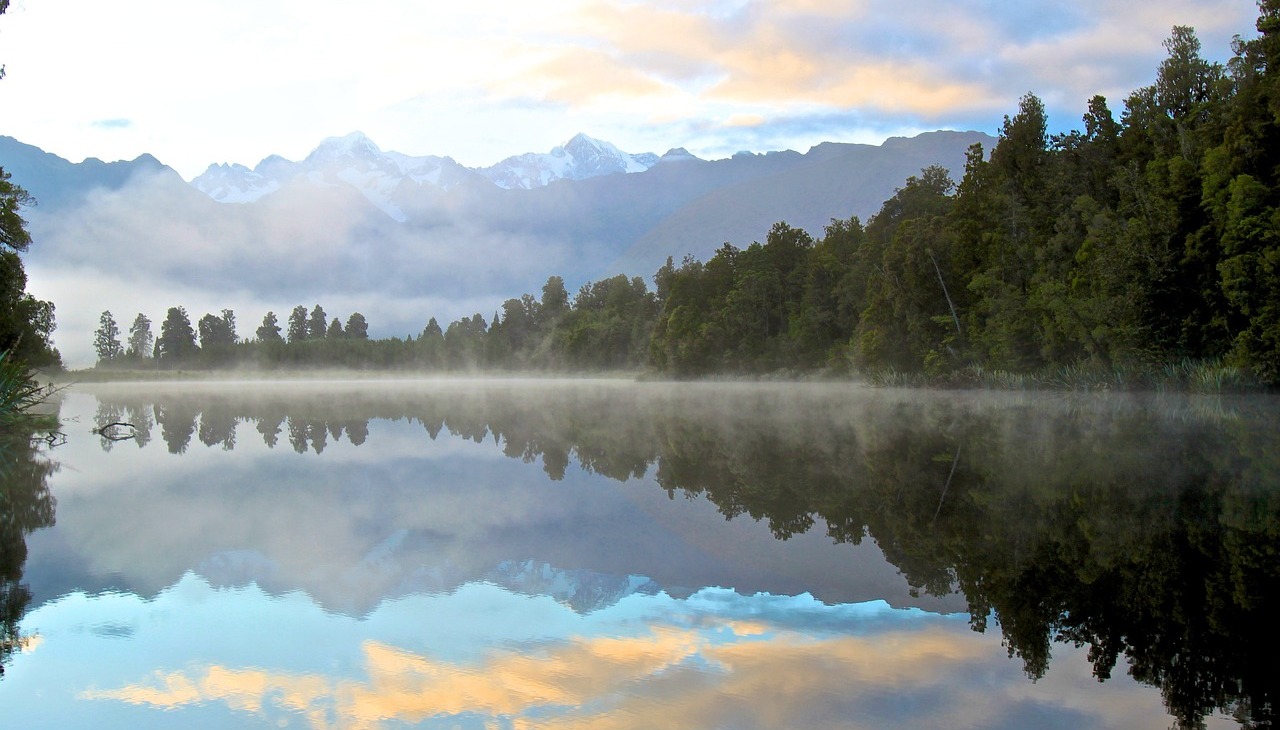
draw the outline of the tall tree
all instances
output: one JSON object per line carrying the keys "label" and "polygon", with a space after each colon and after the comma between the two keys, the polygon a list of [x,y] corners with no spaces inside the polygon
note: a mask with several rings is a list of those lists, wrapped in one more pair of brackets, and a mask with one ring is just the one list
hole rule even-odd
{"label": "tall tree", "polygon": [[368,324],[363,314],[356,312],[350,315],[346,323],[345,332],[347,337],[351,339],[368,340]]}
{"label": "tall tree", "polygon": [[326,331],[325,338],[329,340],[335,340],[344,339],[346,335],[342,327],[341,321],[338,317],[334,317]]}
{"label": "tall tree", "polygon": [[126,353],[129,357],[143,358],[151,356],[154,340],[151,329],[152,322],[143,313],[138,313],[130,328]]}
{"label": "tall tree", "polygon": [[540,324],[553,324],[569,310],[569,296],[562,278],[558,276],[550,276],[542,289],[542,298],[540,304]]}
{"label": "tall tree", "polygon": [[33,205],[35,201],[27,191],[12,182],[10,174],[0,169],[0,246],[19,252],[27,251],[32,239],[26,228],[26,222],[19,212],[22,207]]}
{"label": "tall tree", "polygon": [[323,308],[317,303],[311,311],[307,324],[307,339],[321,340],[325,338],[327,330],[328,321],[327,316]]}
{"label": "tall tree", "polygon": [[199,349],[196,344],[196,335],[184,306],[168,308],[165,320],[161,323],[161,333],[156,343],[157,355],[162,362],[177,362],[195,355]]}
{"label": "tall tree", "polygon": [[10,175],[0,168],[0,349],[30,365],[39,366],[60,363],[60,357],[50,344],[50,337],[55,326],[53,303],[36,299],[26,292],[27,278],[19,253],[28,249],[31,241],[25,222],[19,212],[20,208],[35,203],[30,195],[20,187],[10,182]]}
{"label": "tall tree", "polygon": [[255,333],[258,340],[262,342],[282,342],[281,328],[273,311],[270,311],[264,316],[262,325],[258,327]]}
{"label": "tall tree", "polygon": [[289,343],[297,343],[306,340],[308,336],[307,311],[302,305],[298,305],[293,308],[290,314],[288,321],[287,336]]}
{"label": "tall tree", "polygon": [[103,311],[100,317],[100,325],[95,334],[94,345],[98,360],[103,363],[112,361],[124,355],[124,349],[119,339],[120,330],[110,311]]}
{"label": "tall tree", "polygon": [[235,343],[235,335],[233,327],[234,316],[228,319],[225,315],[231,310],[224,310],[224,317],[219,317],[209,313],[205,315],[198,321],[198,332],[201,348],[208,352],[228,348]]}

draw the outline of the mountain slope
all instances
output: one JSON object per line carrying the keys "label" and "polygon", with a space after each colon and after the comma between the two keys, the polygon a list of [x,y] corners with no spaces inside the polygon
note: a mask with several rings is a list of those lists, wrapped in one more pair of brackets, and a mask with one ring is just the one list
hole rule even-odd
{"label": "mountain slope", "polygon": [[107,163],[93,157],[79,163],[74,163],[8,136],[0,136],[0,166],[11,175],[13,181],[33,195],[42,209],[53,210],[78,204],[94,189],[118,190],[136,176],[142,174],[163,174],[181,182],[181,176],[147,153],[131,161],[119,161]]}
{"label": "mountain slope", "polygon": [[819,237],[831,219],[844,219],[856,214],[865,221],[913,174],[934,163],[950,169],[954,180],[963,174],[966,151],[971,144],[980,143],[989,150],[996,140],[982,133],[940,131],[909,138],[891,138],[881,146],[829,143],[814,146],[800,161],[768,176],[755,177],[715,189],[688,203],[642,234],[609,268],[635,275],[651,275],[670,255],[677,261],[687,253],[705,261],[726,241],[742,248],[754,241],[762,241],[773,223],[783,221]]}

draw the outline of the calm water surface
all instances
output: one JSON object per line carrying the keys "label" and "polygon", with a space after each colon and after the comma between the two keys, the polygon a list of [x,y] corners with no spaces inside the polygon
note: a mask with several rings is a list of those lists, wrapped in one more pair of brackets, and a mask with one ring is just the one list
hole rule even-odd
{"label": "calm water surface", "polygon": [[[21,444],[3,449],[0,728],[755,728],[1267,726],[1274,718],[1280,547],[1280,418],[1274,400],[919,393],[811,385],[681,385],[586,381],[428,381],[90,385],[70,389],[60,402],[66,443],[33,452]],[[100,435],[91,429],[115,421],[130,423]]]}

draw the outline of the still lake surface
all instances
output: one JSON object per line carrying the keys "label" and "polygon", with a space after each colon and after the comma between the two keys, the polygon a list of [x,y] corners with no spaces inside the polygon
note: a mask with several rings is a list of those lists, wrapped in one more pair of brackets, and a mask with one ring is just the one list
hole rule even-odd
{"label": "still lake surface", "polygon": [[477,380],[78,385],[61,396],[64,445],[5,452],[0,728],[192,728],[1040,728],[1269,725],[1276,700],[1280,571],[1280,410],[1275,399],[944,393],[862,389],[850,386]]}

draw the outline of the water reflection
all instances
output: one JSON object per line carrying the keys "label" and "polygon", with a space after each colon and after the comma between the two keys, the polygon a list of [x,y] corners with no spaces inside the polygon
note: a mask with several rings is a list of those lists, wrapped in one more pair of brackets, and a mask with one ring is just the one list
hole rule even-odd
{"label": "water reflection", "polygon": [[34,531],[54,524],[56,503],[48,487],[48,478],[57,468],[56,464],[43,456],[32,443],[29,433],[6,432],[0,435],[0,677],[13,653],[31,645],[33,639],[20,633],[18,624],[32,599],[30,588],[22,582],[27,555],[26,537]]}
{"label": "water reflection", "polygon": [[[125,711],[164,710],[160,717],[180,717],[184,727],[268,727],[295,722],[309,728],[469,727],[576,728],[728,727],[740,728],[989,727],[1155,727],[1148,708],[1122,691],[1098,686],[1086,673],[1056,672],[1040,684],[1026,683],[1009,663],[991,665],[987,644],[957,617],[891,609],[881,602],[829,607],[806,597],[742,596],[724,589],[704,589],[682,600],[662,594],[630,596],[610,609],[580,615],[547,597],[518,595],[484,583],[471,583],[449,594],[419,594],[387,603],[361,619],[325,612],[296,596],[270,597],[255,586],[217,590],[190,574],[148,602],[121,594],[91,602],[77,594],[40,609],[38,619],[53,633],[81,629],[87,652],[115,650],[116,666],[34,665],[22,678],[81,687],[74,700],[92,705],[99,721],[126,717]],[[122,653],[111,629],[127,624],[131,651]],[[192,647],[192,633],[224,638]],[[314,655],[320,646],[324,661],[298,661]]]}
{"label": "water reflection", "polygon": [[[156,425],[168,454],[184,454],[182,465],[204,452],[291,450],[316,465],[310,472],[272,473],[278,461],[218,462],[221,475],[198,487],[174,478],[175,507],[121,481],[98,507],[117,527],[94,521],[96,574],[129,574],[129,591],[160,596],[192,570],[220,587],[254,584],[279,597],[301,586],[324,605],[357,617],[382,611],[387,599],[465,590],[479,582],[504,588],[502,602],[551,595],[581,618],[610,607],[664,604],[627,633],[520,641],[458,665],[410,643],[368,638],[349,658],[354,673],[335,680],[298,672],[270,675],[223,662],[95,692],[157,707],[215,699],[232,707],[262,706],[266,700],[319,713],[341,726],[374,726],[389,718],[417,723],[438,713],[519,716],[530,724],[550,707],[582,707],[643,675],[643,691],[626,697],[631,726],[673,724],[645,706],[645,691],[706,680],[679,667],[717,667],[735,682],[728,695],[772,698],[749,712],[800,712],[804,693],[870,680],[869,665],[925,694],[928,662],[971,662],[975,647],[964,633],[932,634],[932,623],[863,643],[845,633],[800,633],[785,621],[752,625],[745,616],[687,615],[689,603],[711,585],[814,595],[831,603],[890,596],[883,577],[843,583],[862,566],[788,562],[769,573],[767,553],[705,523],[682,528],[682,516],[633,491],[625,513],[574,475],[599,475],[670,497],[706,499],[724,518],[753,517],[783,540],[876,545],[915,594],[889,600],[932,608],[960,599],[978,633],[994,622],[1021,671],[1045,684],[1052,656],[1084,648],[1094,676],[1107,679],[1124,656],[1134,678],[1159,688],[1170,714],[1188,728],[1217,709],[1255,726],[1272,722],[1276,689],[1269,663],[1279,650],[1272,585],[1280,585],[1280,418],[1270,402],[1167,398],[1078,398],[872,392],[803,387],[476,383],[451,386],[384,384],[298,386],[238,384],[187,395],[178,388],[97,388],[97,418],[133,423],[145,448]],[[510,465],[457,466],[445,456],[414,456],[444,441],[483,444],[518,464],[538,464],[561,492],[523,486]],[[795,703],[769,693],[781,671],[808,678]],[[707,696],[692,691],[652,706],[696,715]],[[601,721],[592,714],[554,712],[556,727]],[[525,695],[480,696],[495,687],[533,687]],[[335,525],[324,499],[346,517]],[[377,447],[376,467],[359,457]],[[103,438],[104,451],[128,446]],[[598,675],[581,671],[604,658]],[[122,533],[147,530],[146,541]]]}

